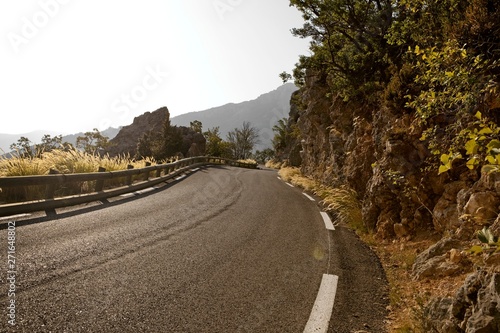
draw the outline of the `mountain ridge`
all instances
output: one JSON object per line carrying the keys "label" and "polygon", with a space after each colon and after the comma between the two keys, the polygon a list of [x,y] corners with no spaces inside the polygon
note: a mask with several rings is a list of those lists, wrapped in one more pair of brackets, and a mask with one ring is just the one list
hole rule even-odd
{"label": "mountain ridge", "polygon": [[228,103],[221,106],[211,108],[206,110],[190,112],[170,118],[172,125],[185,126],[189,126],[190,122],[197,120],[202,122],[204,131],[215,126],[219,126],[222,139],[225,139],[227,133],[235,128],[239,128],[245,120],[250,122],[253,127],[259,129],[260,139],[260,143],[254,147],[258,150],[271,147],[272,145],[271,141],[274,136],[272,129],[279,119],[287,118],[290,110],[290,100],[292,93],[298,89],[293,83],[287,83],[269,92],[259,95],[256,99],[235,103]]}

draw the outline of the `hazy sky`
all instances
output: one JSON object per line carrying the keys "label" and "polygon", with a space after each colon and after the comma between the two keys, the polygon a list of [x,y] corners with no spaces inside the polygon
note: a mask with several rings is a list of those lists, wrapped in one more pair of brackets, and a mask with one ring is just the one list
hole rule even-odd
{"label": "hazy sky", "polygon": [[198,111],[232,102],[250,100],[281,85],[278,74],[284,70],[291,71],[300,54],[308,54],[308,42],[291,35],[290,28],[303,26],[300,13],[285,0],[29,0],[0,2],[0,56],[0,133],[20,134],[35,130],[53,131],[64,134],[130,124],[135,116],[167,105],[172,116],[192,111]]}

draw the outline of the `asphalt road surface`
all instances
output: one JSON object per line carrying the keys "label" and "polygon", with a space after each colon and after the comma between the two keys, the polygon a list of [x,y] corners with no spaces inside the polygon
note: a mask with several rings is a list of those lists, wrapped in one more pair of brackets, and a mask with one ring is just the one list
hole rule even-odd
{"label": "asphalt road surface", "polygon": [[[348,229],[338,225],[333,231],[325,229],[318,202],[309,200],[300,189],[291,187],[279,179],[273,170],[253,170],[228,167],[208,167],[197,170],[154,190],[113,199],[103,204],[94,203],[69,210],[60,210],[56,216],[33,215],[0,221],[1,303],[0,332],[303,332],[313,308],[323,274],[338,276],[338,284],[328,332],[384,332],[387,301],[387,289],[384,275],[376,256]],[[15,299],[15,326],[9,325],[10,303]],[[8,223],[15,220],[15,226],[9,234]],[[9,263],[16,273],[9,276]]]}

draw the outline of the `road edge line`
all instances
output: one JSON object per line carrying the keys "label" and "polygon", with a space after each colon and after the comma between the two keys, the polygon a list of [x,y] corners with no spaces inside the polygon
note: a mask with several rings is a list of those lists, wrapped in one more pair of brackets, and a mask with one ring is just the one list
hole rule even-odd
{"label": "road edge line", "polygon": [[315,199],[306,193],[304,191],[302,194],[310,200],[313,201],[315,201]]}
{"label": "road edge line", "polygon": [[335,230],[335,228],[329,216],[326,212],[320,212],[321,215],[323,219],[325,226],[327,230]]}
{"label": "road edge line", "polygon": [[326,333],[328,329],[332,313],[338,282],[338,276],[329,274],[323,274],[321,284],[315,301],[308,321],[304,329],[303,333]]}

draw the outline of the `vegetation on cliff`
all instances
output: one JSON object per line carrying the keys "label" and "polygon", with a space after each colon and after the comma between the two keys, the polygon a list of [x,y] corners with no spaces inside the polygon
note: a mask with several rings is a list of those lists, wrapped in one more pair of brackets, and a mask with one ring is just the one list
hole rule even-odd
{"label": "vegetation on cliff", "polygon": [[[392,327],[396,332],[455,332],[496,331],[500,326],[500,307],[487,308],[499,295],[494,293],[486,299],[461,297],[457,281],[473,271],[490,272],[477,274],[473,281],[493,281],[500,269],[498,252],[469,251],[484,247],[477,235],[485,229],[495,237],[500,233],[499,207],[500,203],[500,119],[499,115],[500,101],[499,81],[500,69],[500,3],[490,0],[291,0],[290,4],[302,12],[305,24],[291,31],[295,36],[311,39],[311,54],[300,58],[292,75],[284,72],[280,75],[285,81],[293,78],[300,89],[292,99],[290,116],[277,130],[276,144],[289,164],[297,165],[293,152],[300,151],[299,167],[303,175],[327,188],[352,191],[359,200],[364,227],[373,234],[368,237],[379,250],[387,265],[396,301],[392,305],[394,311],[402,311],[412,304],[418,321]],[[450,281],[454,288],[420,288],[426,281],[434,286]],[[407,291],[416,293],[400,295],[402,279]],[[386,249],[399,251],[399,255],[392,255]],[[389,240],[389,247],[378,247]]]}

